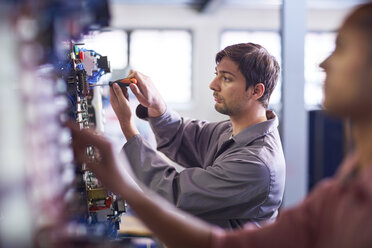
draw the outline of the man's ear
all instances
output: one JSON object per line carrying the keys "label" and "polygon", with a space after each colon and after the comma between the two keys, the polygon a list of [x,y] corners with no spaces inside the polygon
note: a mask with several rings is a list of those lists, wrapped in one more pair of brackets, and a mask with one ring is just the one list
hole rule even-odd
{"label": "man's ear", "polygon": [[265,87],[264,84],[260,83],[256,83],[258,84],[254,85],[253,92],[252,96],[257,100],[260,99],[263,95],[265,91]]}

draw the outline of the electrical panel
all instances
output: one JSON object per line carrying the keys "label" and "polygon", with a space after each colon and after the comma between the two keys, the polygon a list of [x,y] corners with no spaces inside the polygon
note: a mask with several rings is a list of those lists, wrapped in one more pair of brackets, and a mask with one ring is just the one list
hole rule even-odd
{"label": "electrical panel", "polygon": [[[104,133],[104,114],[102,104],[102,88],[91,86],[110,74],[110,59],[97,51],[86,49],[84,44],[80,42],[86,33],[102,29],[108,25],[110,16],[107,0],[76,0],[72,1],[58,0],[0,1],[0,47],[2,55],[2,67],[0,71],[1,106],[0,145],[0,247],[117,247],[115,242],[103,245],[105,241],[115,239],[119,227],[120,217],[126,210],[125,201],[105,188],[85,166],[74,162],[70,131],[62,124],[66,121],[72,120],[79,124],[80,128],[88,128]],[[93,160],[97,155],[94,147],[87,147],[87,153]]]}
{"label": "electrical panel", "polygon": [[[109,62],[107,56],[102,56],[96,51],[84,49],[84,43],[78,43],[70,42],[70,48],[69,59],[66,65],[60,69],[67,87],[67,94],[69,101],[69,105],[68,112],[71,118],[78,123],[81,129],[93,129],[100,133],[104,133],[104,116],[102,100],[102,86],[93,86],[99,82],[102,76],[110,72]],[[80,191],[80,199],[82,204],[87,206],[83,221],[92,229],[102,228],[98,225],[102,225],[108,237],[115,238],[119,227],[121,214],[125,211],[125,201],[119,198],[111,192],[104,188],[91,172],[84,165],[78,165],[76,172],[77,182],[76,189]],[[97,155],[93,147],[88,147],[86,152],[89,158],[95,160]]]}

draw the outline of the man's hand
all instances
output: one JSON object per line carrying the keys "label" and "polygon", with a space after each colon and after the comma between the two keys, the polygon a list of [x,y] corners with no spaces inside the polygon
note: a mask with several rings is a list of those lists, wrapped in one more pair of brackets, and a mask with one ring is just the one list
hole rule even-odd
{"label": "man's hand", "polygon": [[148,113],[149,117],[157,117],[163,114],[166,109],[166,105],[160,94],[149,77],[139,72],[131,70],[128,76],[130,78],[137,78],[137,84],[132,84],[129,86],[131,90],[137,98],[141,105],[148,108]]}
{"label": "man's hand", "polygon": [[136,127],[133,122],[132,118],[132,114],[128,100],[128,95],[127,88],[125,87],[121,88],[118,84],[114,83],[112,87],[110,87],[110,102],[113,109],[120,123],[121,128],[127,140],[128,140],[134,136],[139,133]]}

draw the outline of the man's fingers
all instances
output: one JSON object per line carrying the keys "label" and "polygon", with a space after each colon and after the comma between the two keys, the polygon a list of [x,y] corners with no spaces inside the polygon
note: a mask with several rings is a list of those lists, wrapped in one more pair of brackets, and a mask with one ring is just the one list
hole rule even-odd
{"label": "man's fingers", "polygon": [[145,97],[143,95],[137,85],[133,84],[132,84],[129,86],[131,90],[141,104],[147,107],[148,105],[148,99]]}
{"label": "man's fingers", "polygon": [[110,87],[110,101],[111,105],[117,105],[118,99],[117,101],[117,97],[114,91],[113,87]]}
{"label": "man's fingers", "polygon": [[127,100],[129,100],[129,96],[127,87],[126,86],[123,90],[124,95]]}
{"label": "man's fingers", "polygon": [[113,87],[114,92],[118,100],[118,102],[126,102],[127,100],[124,95],[123,91],[122,90],[118,84],[114,83],[112,87]]}
{"label": "man's fingers", "polygon": [[[134,85],[135,85],[139,91],[142,95],[147,94],[144,92],[147,92],[147,83],[143,83],[148,80],[146,79],[149,78],[145,75],[137,71],[131,70],[130,74],[126,77],[131,78],[135,78],[137,80],[137,84],[132,84],[129,86]],[[133,92],[133,89],[132,90]]]}

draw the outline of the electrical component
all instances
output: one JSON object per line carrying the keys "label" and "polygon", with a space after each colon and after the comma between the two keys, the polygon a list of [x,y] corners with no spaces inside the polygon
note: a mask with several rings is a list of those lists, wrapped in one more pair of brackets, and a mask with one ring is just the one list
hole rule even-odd
{"label": "electrical component", "polygon": [[[104,117],[102,109],[102,97],[100,87],[93,88],[89,85],[99,82],[102,76],[110,71],[109,64],[107,58],[92,50],[85,50],[84,44],[71,42],[70,63],[66,68],[70,68],[70,73],[66,74],[69,98],[71,101],[71,115],[82,129],[91,128],[103,134],[103,123]],[[92,226],[102,224],[108,229],[107,232],[111,237],[115,237],[119,226],[120,216],[125,210],[125,202],[103,187],[99,181],[95,177],[93,173],[87,170],[86,166],[83,164],[80,171],[77,171],[77,176],[81,177],[86,187],[79,187],[82,192],[81,196],[85,197],[84,201],[87,207],[87,212],[85,220],[87,224]],[[98,159],[94,146],[89,146],[86,152],[88,157],[92,160]]]}

